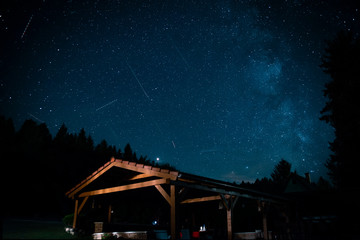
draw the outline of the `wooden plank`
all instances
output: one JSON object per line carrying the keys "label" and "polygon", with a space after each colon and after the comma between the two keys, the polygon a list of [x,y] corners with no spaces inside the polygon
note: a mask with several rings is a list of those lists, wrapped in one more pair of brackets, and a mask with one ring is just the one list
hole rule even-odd
{"label": "wooden plank", "polygon": [[198,198],[188,199],[184,200],[179,203],[183,204],[192,203],[202,202],[209,201],[220,200],[222,199],[221,196],[217,195],[215,196],[211,196]]}
{"label": "wooden plank", "polygon": [[145,174],[139,174],[129,179],[130,180],[134,180],[146,178],[153,176],[148,174],[143,173]]}
{"label": "wooden plank", "polygon": [[268,236],[267,221],[267,209],[266,209],[267,207],[265,202],[258,201],[258,209],[261,213],[262,215],[263,231],[263,236],[264,240],[268,240]]}
{"label": "wooden plank", "polygon": [[263,223],[263,234],[264,240],[268,240],[268,236],[267,223],[267,218],[266,213],[263,213],[262,217]]}
{"label": "wooden plank", "polygon": [[[68,195],[73,191],[80,186],[85,182],[87,181],[95,175],[98,174],[99,170],[100,169],[98,169],[89,176],[83,180],[78,184],[67,192],[66,195]],[[112,161],[110,161],[106,163],[102,166],[104,167],[109,166],[107,165],[111,164]]]}
{"label": "wooden plank", "polygon": [[73,198],[76,193],[77,193],[92,182],[103,174],[115,165],[115,162],[112,162],[105,167],[100,170],[102,171],[97,172],[97,173],[75,189],[74,189],[70,192],[67,193],[67,194],[69,198]]}
{"label": "wooden plank", "polygon": [[[196,183],[186,179],[178,179],[178,181],[172,181],[173,184],[184,187],[194,189],[206,191],[213,192],[221,194],[226,194],[234,196],[239,196],[239,197],[257,200],[281,204],[285,203],[270,197],[266,196],[261,196],[251,195],[251,193],[242,193],[235,190],[227,190],[222,188],[212,187],[207,186]],[[283,202],[286,199],[276,196],[277,199],[281,199]]]}
{"label": "wooden plank", "polygon": [[78,215],[80,213],[85,204],[89,197],[87,197],[89,196],[85,197],[80,205],[80,207],[78,209]]}
{"label": "wooden plank", "polygon": [[224,205],[227,210],[231,209],[230,203],[226,197],[226,196],[223,195],[225,194],[221,194],[220,196],[222,200]]}
{"label": "wooden plank", "polygon": [[107,218],[108,223],[111,223],[111,219],[112,209],[112,205],[110,204],[108,208],[108,220]]}
{"label": "wooden plank", "polygon": [[234,198],[231,208],[232,206],[233,210],[240,197],[238,196],[234,196],[236,198]]}
{"label": "wooden plank", "polygon": [[76,199],[75,202],[74,219],[73,217],[73,226],[72,226],[74,230],[76,227],[76,225],[78,213],[78,199]]}
{"label": "wooden plank", "polygon": [[167,192],[163,189],[161,185],[155,185],[156,188],[161,194],[170,205],[171,205],[171,201],[170,197]]}
{"label": "wooden plank", "polygon": [[150,175],[164,178],[168,178],[172,180],[176,180],[178,175],[178,174],[171,173],[173,174],[161,172],[160,169],[161,168],[156,168],[152,167],[151,169],[143,167],[139,167],[135,165],[136,166],[125,163],[123,163],[128,161],[124,161],[122,162],[118,160],[116,161],[115,162],[115,166],[118,167],[133,171],[141,173],[149,174]]}
{"label": "wooden plank", "polygon": [[156,179],[158,180],[154,180],[143,182],[125,185],[114,187],[96,190],[85,192],[80,194],[79,197],[93,196],[96,195],[106,194],[110,193],[123,191],[135,189],[147,187],[157,185],[164,184],[168,182],[168,180],[166,179]]}
{"label": "wooden plank", "polygon": [[231,240],[232,240],[232,209],[230,208],[226,210],[227,212],[227,234],[228,238],[226,239]]}
{"label": "wooden plank", "polygon": [[175,217],[176,209],[176,204],[175,193],[176,195],[175,189],[175,185],[170,185],[170,203],[171,211],[170,215],[171,230],[170,228],[171,238],[172,240],[176,240],[176,215]]}

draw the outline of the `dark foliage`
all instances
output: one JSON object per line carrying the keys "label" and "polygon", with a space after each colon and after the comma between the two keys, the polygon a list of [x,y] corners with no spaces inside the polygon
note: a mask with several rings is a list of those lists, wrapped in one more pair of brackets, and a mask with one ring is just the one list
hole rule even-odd
{"label": "dark foliage", "polygon": [[334,40],[328,42],[322,65],[324,72],[330,75],[331,79],[325,86],[324,95],[329,99],[321,113],[323,115],[320,119],[325,121],[335,128],[335,140],[330,143],[330,148],[333,153],[328,160],[326,165],[329,170],[329,174],[341,197],[339,203],[336,207],[339,220],[339,231],[338,235],[345,239],[344,235],[355,236],[359,237],[358,230],[360,226],[360,222],[358,217],[360,210],[356,196],[359,196],[360,188],[358,175],[359,157],[358,149],[360,145],[360,110],[359,106],[360,94],[360,38],[355,36],[350,32],[340,32]]}
{"label": "dark foliage", "polygon": [[335,128],[335,140],[329,145],[333,153],[328,161],[326,166],[329,170],[329,174],[332,179],[334,184],[339,188],[347,188],[351,189],[358,188],[359,181],[354,181],[354,176],[356,176],[359,158],[358,149],[360,145],[360,109],[358,104],[360,100],[360,39],[353,36],[351,32],[340,32],[333,41],[329,41],[326,50],[321,67],[323,68],[324,72],[330,75],[331,81],[326,84],[324,94],[328,99],[325,107],[321,112],[322,116],[320,119],[325,121]]}
{"label": "dark foliage", "polygon": [[275,167],[271,175],[271,177],[274,183],[280,186],[284,185],[288,179],[290,175],[291,171],[291,164],[285,160],[283,159],[281,159],[281,160]]}
{"label": "dark foliage", "polygon": [[[62,216],[73,211],[73,203],[64,196],[66,192],[108,161],[112,156],[149,165],[159,165],[143,156],[137,157],[136,153],[132,151],[130,144],[126,145],[123,153],[103,140],[98,145],[94,146],[94,142],[91,136],[86,134],[85,130],[82,128],[78,134],[73,134],[68,132],[67,127],[63,124],[53,139],[45,123],[38,124],[31,120],[26,120],[18,131],[15,130],[12,120],[4,117],[0,115],[0,154],[3,172],[2,177],[2,184],[4,192],[6,195],[2,211],[3,215],[35,216]],[[159,167],[173,168],[167,164]]]}

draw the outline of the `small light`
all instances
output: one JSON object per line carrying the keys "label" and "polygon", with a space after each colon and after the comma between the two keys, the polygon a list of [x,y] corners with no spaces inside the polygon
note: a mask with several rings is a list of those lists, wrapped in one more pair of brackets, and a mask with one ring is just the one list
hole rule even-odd
{"label": "small light", "polygon": [[158,157],[155,159],[158,161],[161,159]]}

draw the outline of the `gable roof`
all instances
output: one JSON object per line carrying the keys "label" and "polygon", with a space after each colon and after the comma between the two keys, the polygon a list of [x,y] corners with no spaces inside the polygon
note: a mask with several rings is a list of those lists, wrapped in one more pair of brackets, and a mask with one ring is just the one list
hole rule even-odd
{"label": "gable roof", "polygon": [[[223,181],[213,179],[183,172],[175,171],[171,170],[119,159],[112,157],[110,161],[105,164],[66,193],[69,198],[81,197],[85,197],[102,194],[106,194],[115,192],[154,186],[161,192],[162,192],[160,184],[170,184],[197,191],[203,193],[207,192],[208,194],[202,194],[199,198],[193,199],[190,201],[201,201],[216,200],[221,198],[221,196],[228,195],[271,202],[281,202],[285,200],[283,197],[244,188],[238,186],[238,185]],[[88,189],[90,184],[94,185],[94,181],[100,177],[114,170],[111,169],[118,169],[122,172],[115,172],[115,177],[112,178],[105,183],[105,188],[95,189]],[[120,182],[120,185],[110,186],[115,184]],[[125,174],[126,171],[132,174]],[[121,179],[121,175],[126,176]],[[187,199],[182,202],[187,203]],[[210,197],[209,194],[213,193]]]}
{"label": "gable roof", "polygon": [[108,171],[112,168],[116,167],[132,171],[138,173],[138,174],[130,179],[128,180],[133,180],[150,177],[158,177],[172,180],[176,180],[179,173],[178,171],[172,171],[138,163],[134,162],[126,161],[112,157],[110,161],[106,163],[74,187],[65,194],[70,198],[72,198],[84,188]]}

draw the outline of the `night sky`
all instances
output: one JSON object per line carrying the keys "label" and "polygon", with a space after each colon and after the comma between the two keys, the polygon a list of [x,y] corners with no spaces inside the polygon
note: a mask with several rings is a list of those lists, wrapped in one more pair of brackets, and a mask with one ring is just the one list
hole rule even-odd
{"label": "night sky", "polygon": [[63,122],[71,133],[78,133],[82,127],[98,144],[103,138],[110,144],[122,149],[129,142],[138,155],[146,155],[153,160],[170,164],[182,171],[232,182],[250,181],[269,176],[274,167],[282,158],[290,162],[299,175],[311,171],[312,178],[327,177],[325,163],[329,155],[328,142],[334,139],[333,128],[318,119],[326,101],[323,96],[324,84],[331,80],[319,67],[326,45],[325,40],[332,40],[340,29],[346,29],[359,33],[360,10],[354,1],[273,0],[216,1],[212,0],[194,1],[179,0],[163,1],[116,0],[62,1],[24,1],[7,0],[1,1],[0,18],[0,114],[13,119],[17,130],[27,118],[41,123],[45,122],[54,137]]}

